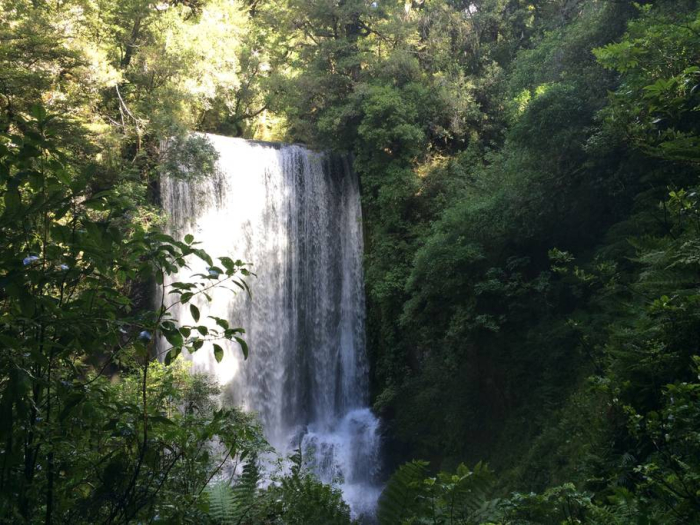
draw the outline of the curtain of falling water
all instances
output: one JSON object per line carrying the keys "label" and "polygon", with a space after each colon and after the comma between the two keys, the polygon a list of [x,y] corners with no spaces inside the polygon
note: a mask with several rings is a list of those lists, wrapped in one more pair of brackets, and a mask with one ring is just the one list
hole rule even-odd
{"label": "curtain of falling water", "polygon": [[[208,314],[228,319],[232,326],[245,327],[251,357],[245,362],[237,345],[227,345],[223,362],[217,363],[207,345],[192,356],[195,369],[216,375],[232,402],[258,413],[270,443],[282,454],[302,444],[307,461],[323,481],[338,483],[355,516],[372,512],[379,490],[374,480],[379,459],[378,423],[367,407],[367,366],[365,357],[361,214],[358,181],[345,158],[315,153],[298,146],[265,144],[208,134],[220,157],[215,177],[185,183],[165,176],[161,182],[162,203],[168,216],[170,234],[181,238],[190,232],[212,257],[226,256],[252,263],[257,277],[249,281],[253,298],[223,290],[214,291],[212,303],[198,302],[203,318]],[[186,282],[192,274],[205,272],[205,266],[193,266],[170,279]],[[192,322],[187,306],[173,312],[182,322]]]}

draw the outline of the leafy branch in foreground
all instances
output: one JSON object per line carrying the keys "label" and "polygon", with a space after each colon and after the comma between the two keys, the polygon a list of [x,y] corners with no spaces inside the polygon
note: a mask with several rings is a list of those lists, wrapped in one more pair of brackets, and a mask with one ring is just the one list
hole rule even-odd
{"label": "leafy branch in foreground", "polygon": [[[248,354],[241,328],[229,328],[225,320],[217,320],[218,329],[209,332],[205,325],[178,326],[161,297],[155,310],[134,303],[143,289],[186,266],[187,257],[198,257],[211,264],[211,258],[189,238],[183,243],[140,224],[136,204],[116,186],[104,187],[94,165],[79,165],[62,146],[55,125],[59,119],[36,105],[31,116],[23,116],[21,131],[0,134],[0,407],[0,521],[51,523],[73,521],[124,523],[147,516],[192,516],[202,512],[198,505],[202,491],[223,464],[223,459],[266,448],[260,429],[250,417],[234,409],[218,409],[212,401],[218,390],[204,378],[188,375],[181,367],[164,367],[153,360],[156,342],[162,335],[170,344],[165,360],[169,365],[183,349],[193,352],[218,339],[236,340]],[[243,263],[220,258],[223,268],[199,277],[204,284],[173,284],[179,304],[228,280],[247,290],[243,277],[250,275]]]}

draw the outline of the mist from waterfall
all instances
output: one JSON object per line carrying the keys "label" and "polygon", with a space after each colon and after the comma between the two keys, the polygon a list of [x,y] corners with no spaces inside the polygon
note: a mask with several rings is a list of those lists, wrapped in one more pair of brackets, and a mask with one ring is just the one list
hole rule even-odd
{"label": "mist from waterfall", "polygon": [[[380,461],[378,422],[368,408],[367,363],[365,353],[361,210],[358,180],[345,157],[316,153],[295,145],[274,145],[212,135],[207,136],[219,154],[217,170],[213,177],[188,182],[164,176],[161,182],[161,197],[170,233],[180,238],[190,232],[212,257],[227,256],[254,264],[251,269],[258,277],[249,280],[252,296],[215,289],[212,303],[195,302],[205,318],[208,314],[230,320],[231,326],[244,327],[251,354],[246,362],[238,345],[226,343],[224,360],[218,364],[207,345],[191,356],[195,369],[215,375],[232,402],[258,414],[269,442],[280,454],[287,454],[301,445],[306,463],[322,481],[339,485],[355,516],[372,513],[380,490],[376,481]],[[193,261],[190,269],[169,277],[169,282],[191,280],[191,274],[206,272],[204,263]],[[175,308],[174,314],[181,322],[192,323],[188,306]]]}

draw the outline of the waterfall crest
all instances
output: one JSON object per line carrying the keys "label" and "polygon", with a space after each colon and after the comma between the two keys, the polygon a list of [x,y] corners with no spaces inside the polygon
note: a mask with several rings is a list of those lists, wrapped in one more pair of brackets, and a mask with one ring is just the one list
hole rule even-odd
{"label": "waterfall crest", "polygon": [[[161,196],[171,234],[181,237],[190,232],[210,255],[230,257],[253,263],[252,270],[258,276],[249,282],[253,297],[224,290],[214,291],[212,304],[196,303],[204,314],[226,318],[235,326],[245,327],[251,356],[244,362],[239,347],[227,343],[223,362],[217,363],[207,345],[191,356],[195,369],[215,376],[233,403],[258,413],[268,439],[278,452],[287,453],[301,444],[307,462],[323,481],[339,485],[355,516],[371,513],[379,492],[374,480],[379,462],[378,422],[367,407],[367,367],[365,348],[361,213],[358,181],[346,158],[313,152],[297,145],[275,145],[207,134],[219,155],[215,176],[188,182],[164,176],[161,182]],[[203,263],[193,262],[192,268],[170,277],[170,281],[188,281],[192,274],[205,271]],[[183,322],[192,322],[188,308],[174,307],[173,315]]]}

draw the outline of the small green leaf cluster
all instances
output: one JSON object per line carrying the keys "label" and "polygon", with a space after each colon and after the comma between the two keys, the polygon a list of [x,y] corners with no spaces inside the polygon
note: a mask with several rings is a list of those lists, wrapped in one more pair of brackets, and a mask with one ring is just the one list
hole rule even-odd
{"label": "small green leaf cluster", "polygon": [[[250,295],[250,290],[244,278],[255,275],[247,269],[245,263],[225,256],[218,259],[222,267],[214,265],[212,258],[201,249],[197,248],[193,236],[188,234],[182,243],[178,243],[182,250],[177,262],[181,265],[172,268],[173,273],[185,265],[185,261],[188,256],[195,256],[208,264],[207,273],[193,274],[194,282],[174,282],[164,285],[165,273],[156,276],[156,281],[161,287],[161,301],[165,303],[165,292],[176,299],[168,305],[161,308],[161,317],[158,329],[170,346],[158,350],[166,364],[171,364],[185,349],[190,354],[199,350],[207,343],[211,343],[216,361],[220,362],[223,358],[223,349],[219,343],[224,340],[237,342],[241,348],[244,358],[248,358],[249,351],[248,346],[242,336],[245,332],[244,327],[231,328],[228,320],[214,316],[207,316],[215,322],[215,327],[202,324],[192,325],[186,324],[176,325],[177,320],[172,318],[171,310],[177,305],[189,304],[189,311],[196,324],[200,321],[201,315],[199,307],[189,302],[196,297],[203,297],[208,303],[212,301],[210,291],[216,287],[236,292],[232,285]],[[161,234],[160,239],[175,242],[171,237]]]}

